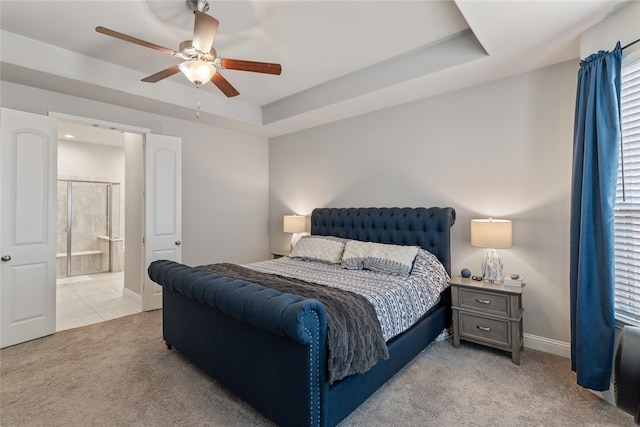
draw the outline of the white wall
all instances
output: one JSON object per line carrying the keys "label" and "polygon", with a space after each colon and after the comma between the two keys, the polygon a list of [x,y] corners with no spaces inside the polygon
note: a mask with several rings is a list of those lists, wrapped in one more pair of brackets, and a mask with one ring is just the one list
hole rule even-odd
{"label": "white wall", "polygon": [[190,265],[227,261],[242,263],[269,258],[267,229],[268,205],[268,143],[267,138],[184,121],[127,108],[24,86],[2,81],[0,85],[1,106],[46,115],[49,111],[85,117],[151,129],[152,133],[178,136],[182,137],[183,149],[183,261]]}
{"label": "white wall", "polygon": [[126,238],[125,243],[124,288],[125,294],[141,303],[142,287],[144,273],[140,267],[144,263],[143,258],[144,248],[142,240],[145,225],[144,212],[144,200],[141,196],[144,191],[144,169],[140,167],[144,162],[144,137],[140,134],[126,132],[123,134],[125,157],[125,175],[126,187],[125,198],[126,210],[123,217],[124,221]]}
{"label": "white wall", "polygon": [[87,180],[124,183],[125,176],[124,171],[125,160],[123,147],[118,147],[64,140],[58,140],[58,177]]}
{"label": "white wall", "polygon": [[481,217],[507,218],[513,220],[513,249],[499,250],[507,272],[517,272],[525,276],[528,283],[524,296],[526,334],[566,343],[570,341],[569,316],[569,216],[574,106],[578,64],[572,61],[499,81],[474,87],[272,139],[269,144],[270,210],[271,250],[286,249],[290,236],[282,233],[282,215],[289,213],[309,214],[314,207],[402,206],[453,206],[457,212],[457,220],[452,232],[452,267],[455,275],[465,266],[478,274],[484,250],[470,247],[469,219]]}
{"label": "white wall", "polygon": [[581,34],[580,41],[580,50],[581,58],[585,58],[601,50],[611,51],[615,48],[615,44],[619,41],[623,47],[630,43],[634,42],[640,38],[640,1],[633,1],[626,5],[626,6]]}

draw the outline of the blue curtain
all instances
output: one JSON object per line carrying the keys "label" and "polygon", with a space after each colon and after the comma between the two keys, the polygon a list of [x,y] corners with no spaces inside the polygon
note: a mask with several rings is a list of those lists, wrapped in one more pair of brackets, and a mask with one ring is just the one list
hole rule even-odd
{"label": "blue curtain", "polygon": [[620,152],[620,96],[621,50],[619,42],[612,52],[601,51],[580,62],[574,128],[574,144],[571,207],[570,250],[571,365],[577,376],[577,384],[587,388],[600,391],[609,390],[613,354],[615,317],[614,312],[614,238],[613,221],[618,163]]}

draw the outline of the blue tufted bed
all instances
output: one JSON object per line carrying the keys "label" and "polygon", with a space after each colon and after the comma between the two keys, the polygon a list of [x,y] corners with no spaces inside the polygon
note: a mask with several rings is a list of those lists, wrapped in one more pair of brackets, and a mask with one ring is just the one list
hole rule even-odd
{"label": "blue tufted bed", "polygon": [[[150,278],[163,287],[163,337],[169,347],[173,347],[268,418],[282,426],[334,426],[340,422],[421,351],[451,323],[450,292],[448,287],[443,290],[437,303],[411,327],[387,342],[388,359],[377,363],[366,372],[350,375],[336,381],[330,381],[327,366],[328,351],[327,310],[318,300],[276,290],[243,280],[165,260],[152,262],[148,271]],[[311,214],[311,236],[330,236],[367,242],[421,247],[436,256],[450,275],[450,229],[456,220],[453,208],[427,208],[317,208]]]}

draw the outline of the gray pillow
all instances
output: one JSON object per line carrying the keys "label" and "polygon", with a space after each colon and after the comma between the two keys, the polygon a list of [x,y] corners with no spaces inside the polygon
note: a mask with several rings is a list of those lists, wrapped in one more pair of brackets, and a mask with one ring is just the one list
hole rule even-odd
{"label": "gray pillow", "polygon": [[346,240],[330,236],[318,236],[308,235],[300,238],[293,248],[290,255],[291,258],[322,262],[326,263],[337,264],[341,262]]}
{"label": "gray pillow", "polygon": [[361,269],[374,271],[403,276],[407,276],[410,274],[414,260],[418,252],[419,247],[415,246],[410,246],[394,245],[350,240],[346,243],[342,258],[342,267],[348,269]]}

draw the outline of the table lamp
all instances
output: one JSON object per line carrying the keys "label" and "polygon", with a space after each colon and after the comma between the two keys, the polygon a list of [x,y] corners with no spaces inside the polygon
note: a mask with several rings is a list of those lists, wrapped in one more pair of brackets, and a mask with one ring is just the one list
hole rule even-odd
{"label": "table lamp", "polygon": [[491,282],[500,281],[503,279],[503,264],[495,249],[504,249],[512,247],[512,223],[510,220],[487,218],[489,219],[471,219],[471,245],[475,247],[487,248],[482,265],[483,276],[484,280]]}
{"label": "table lamp", "polygon": [[291,250],[293,247],[301,237],[299,233],[302,233],[306,231],[306,217],[297,215],[285,215],[283,219],[283,232],[288,233],[293,233],[291,241]]}

